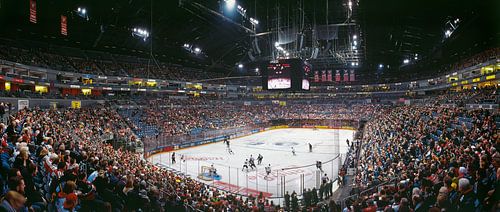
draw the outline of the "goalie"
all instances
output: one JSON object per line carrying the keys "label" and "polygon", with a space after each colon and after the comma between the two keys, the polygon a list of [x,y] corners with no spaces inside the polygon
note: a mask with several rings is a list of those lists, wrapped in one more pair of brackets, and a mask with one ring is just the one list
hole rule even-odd
{"label": "goalie", "polygon": [[209,176],[212,177],[218,176],[217,173],[217,169],[213,167],[215,166],[212,164],[209,170]]}

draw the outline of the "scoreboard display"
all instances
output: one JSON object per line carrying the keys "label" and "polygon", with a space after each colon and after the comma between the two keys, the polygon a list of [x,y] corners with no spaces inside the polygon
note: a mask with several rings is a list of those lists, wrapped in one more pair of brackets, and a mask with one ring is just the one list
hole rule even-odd
{"label": "scoreboard display", "polygon": [[271,90],[291,90],[295,91],[302,90],[309,90],[309,78],[310,68],[308,64],[303,61],[299,59],[284,59],[286,60],[270,61],[267,65],[266,70],[262,73],[263,85],[264,89]]}
{"label": "scoreboard display", "polygon": [[267,83],[268,89],[272,90],[275,89],[290,89],[292,85],[291,71],[291,65],[288,63],[270,63],[267,68],[268,70],[268,78]]}

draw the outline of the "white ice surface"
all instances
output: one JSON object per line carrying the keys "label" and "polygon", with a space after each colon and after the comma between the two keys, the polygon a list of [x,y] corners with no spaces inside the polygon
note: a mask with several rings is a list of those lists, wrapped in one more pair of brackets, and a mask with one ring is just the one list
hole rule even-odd
{"label": "white ice surface", "polygon": [[[229,154],[225,145],[221,142],[183,149],[175,151],[177,164],[171,164],[171,152],[157,154],[150,157],[150,161],[175,169],[201,181],[227,191],[243,194],[256,194],[263,191],[266,196],[278,197],[282,196],[283,190],[291,192],[295,190],[300,195],[301,185],[306,188],[317,187],[321,176],[326,173],[329,178],[336,177],[338,173],[339,159],[331,161],[338,153],[345,154],[348,148],[346,139],[353,140],[354,131],[348,130],[321,129],[317,130],[294,128],[286,128],[266,131],[251,135],[230,140],[230,146],[235,154]],[[205,181],[197,178],[202,166],[209,166],[213,164],[221,178],[220,181]],[[256,159],[259,153],[263,155],[263,163],[257,166],[257,170],[242,171],[243,162],[252,155]],[[315,164],[318,160],[323,162],[323,174],[318,171]],[[270,164],[273,173],[266,178],[265,167]],[[312,143],[313,151],[309,153],[308,143]],[[292,155],[291,146],[295,148],[296,156]],[[185,157],[186,161],[181,161],[181,155]],[[301,180],[302,174],[304,180],[302,185]],[[287,169],[300,166],[302,168]]]}

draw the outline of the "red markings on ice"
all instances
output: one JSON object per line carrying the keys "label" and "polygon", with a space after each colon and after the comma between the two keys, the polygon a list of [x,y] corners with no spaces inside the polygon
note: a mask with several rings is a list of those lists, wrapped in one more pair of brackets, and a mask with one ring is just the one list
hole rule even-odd
{"label": "red markings on ice", "polygon": [[224,160],[224,158],[222,157],[202,157],[188,156],[184,156],[183,160],[199,161],[205,161],[220,160]]}
{"label": "red markings on ice", "polygon": [[227,191],[232,193],[236,193],[244,195],[251,195],[255,197],[259,195],[262,192],[263,196],[263,197],[267,198],[272,196],[272,194],[267,192],[262,191],[257,191],[257,190],[249,188],[246,188],[232,184],[227,183],[218,181],[215,181],[214,184],[215,187],[219,189]]}
{"label": "red markings on ice", "polygon": [[[278,173],[275,171],[271,171],[271,172],[268,176],[266,172],[260,171],[259,171],[257,175],[258,175],[259,179],[263,179],[265,180],[272,181],[276,179],[277,178],[277,174],[279,174],[279,176],[288,176],[300,174],[304,174],[305,176],[312,175],[311,173],[304,173],[306,172],[302,169],[291,169],[283,171],[279,170]],[[256,179],[255,172],[249,171],[248,174],[248,179],[250,180],[254,180]]]}

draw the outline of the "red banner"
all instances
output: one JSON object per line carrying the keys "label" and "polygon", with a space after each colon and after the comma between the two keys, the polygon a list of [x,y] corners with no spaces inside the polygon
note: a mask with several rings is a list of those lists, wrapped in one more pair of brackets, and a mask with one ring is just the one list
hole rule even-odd
{"label": "red banner", "polygon": [[353,82],[355,81],[355,72],[356,71],[352,70],[350,72],[350,81]]}
{"label": "red banner", "polygon": [[345,82],[349,81],[349,74],[348,70],[344,70],[344,74],[343,81]]}
{"label": "red banner", "polygon": [[326,76],[326,71],[324,70],[322,70],[322,74],[321,79],[322,82],[325,82],[327,77]]}
{"label": "red banner", "polygon": [[36,0],[30,0],[30,14],[29,18],[30,22],[35,23],[37,23],[36,8]]}
{"label": "red banner", "polygon": [[314,82],[319,82],[319,72],[318,71],[314,71]]}
{"label": "red banner", "polygon": [[341,77],[340,70],[336,70],[335,79],[336,82],[340,82],[341,81]]}
{"label": "red banner", "polygon": [[61,16],[61,34],[67,36],[67,17],[62,15]]}
{"label": "red banner", "polygon": [[327,73],[327,80],[328,82],[332,82],[332,70],[328,70]]}

